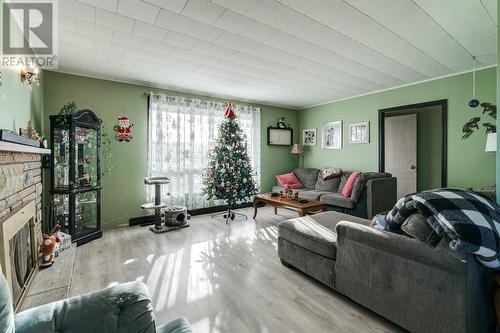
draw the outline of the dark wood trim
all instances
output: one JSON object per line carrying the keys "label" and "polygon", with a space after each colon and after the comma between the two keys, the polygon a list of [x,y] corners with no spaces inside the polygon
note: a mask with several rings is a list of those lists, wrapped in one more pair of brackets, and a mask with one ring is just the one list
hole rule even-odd
{"label": "dark wood trim", "polygon": [[448,108],[448,102],[447,98],[442,100],[438,100],[421,103],[400,106],[382,109],[379,109],[378,115],[379,141],[379,171],[384,173],[385,167],[385,161],[384,122],[387,113],[393,113],[400,112],[411,109],[421,108],[435,106],[440,106],[441,108],[442,123],[441,144],[441,187],[447,187],[447,130]]}

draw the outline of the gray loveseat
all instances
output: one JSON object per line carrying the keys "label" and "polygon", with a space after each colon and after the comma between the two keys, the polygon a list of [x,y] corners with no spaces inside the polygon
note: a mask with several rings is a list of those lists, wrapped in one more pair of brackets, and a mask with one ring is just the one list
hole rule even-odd
{"label": "gray loveseat", "polygon": [[[294,189],[293,192],[298,194],[299,198],[310,200],[319,200],[324,202],[327,206],[328,210],[334,210],[350,214],[359,217],[370,218],[381,212],[389,210],[393,207],[396,202],[397,188],[397,182],[395,177],[388,173],[375,173],[377,172],[363,173],[357,179],[350,198],[345,198],[341,192],[346,182],[352,171],[343,171],[341,176],[327,180],[323,180],[320,170],[315,168],[298,168],[292,171],[304,186],[304,189]],[[285,191],[278,182],[272,189],[273,192]]]}
{"label": "gray loveseat", "polygon": [[493,286],[492,272],[480,263],[471,255],[465,255],[445,248],[441,249],[434,248],[419,240],[369,227],[369,220],[359,218],[336,212],[325,212],[314,215],[284,221],[279,224],[278,254],[283,264],[288,267],[294,267],[406,329],[412,332],[426,333],[437,332],[443,333],[488,332],[495,332],[493,298],[492,290]]}

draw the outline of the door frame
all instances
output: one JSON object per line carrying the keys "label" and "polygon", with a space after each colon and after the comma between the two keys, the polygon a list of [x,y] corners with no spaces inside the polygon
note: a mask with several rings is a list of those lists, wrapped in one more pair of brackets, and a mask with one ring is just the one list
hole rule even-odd
{"label": "door frame", "polygon": [[422,107],[440,106],[441,108],[442,134],[441,132],[441,187],[447,187],[447,124],[448,102],[447,98],[442,100],[438,100],[426,102],[381,109],[378,110],[379,144],[379,172],[385,172],[385,119],[388,113],[394,114],[398,114],[398,112],[404,112],[409,109],[424,108]]}

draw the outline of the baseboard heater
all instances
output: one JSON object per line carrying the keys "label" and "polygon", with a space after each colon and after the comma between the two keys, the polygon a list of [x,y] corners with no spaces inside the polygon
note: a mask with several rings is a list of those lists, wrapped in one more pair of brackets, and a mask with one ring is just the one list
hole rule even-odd
{"label": "baseboard heater", "polygon": [[[188,214],[192,216],[215,213],[224,211],[228,209],[228,205],[223,205],[219,206],[216,206],[196,209],[188,210]],[[155,223],[155,215],[145,215],[147,216],[133,217],[129,219],[129,226],[138,226],[136,225],[144,226],[151,225]],[[245,208],[253,206],[251,202],[248,202],[236,205],[233,209]],[[259,202],[259,208],[265,204]]]}

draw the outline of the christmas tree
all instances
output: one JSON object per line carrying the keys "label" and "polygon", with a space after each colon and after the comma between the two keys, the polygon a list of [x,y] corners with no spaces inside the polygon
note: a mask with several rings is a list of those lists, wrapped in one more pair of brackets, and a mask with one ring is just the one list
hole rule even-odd
{"label": "christmas tree", "polygon": [[239,125],[236,121],[236,115],[232,103],[227,104],[224,115],[225,119],[219,126],[219,137],[216,146],[210,154],[210,160],[207,171],[203,180],[203,193],[207,195],[209,199],[213,198],[226,200],[229,209],[224,215],[226,222],[228,218],[234,219],[235,213],[230,210],[239,202],[249,200],[251,196],[258,194],[258,188],[252,176],[253,172],[247,152],[246,141],[245,135],[242,132]]}

